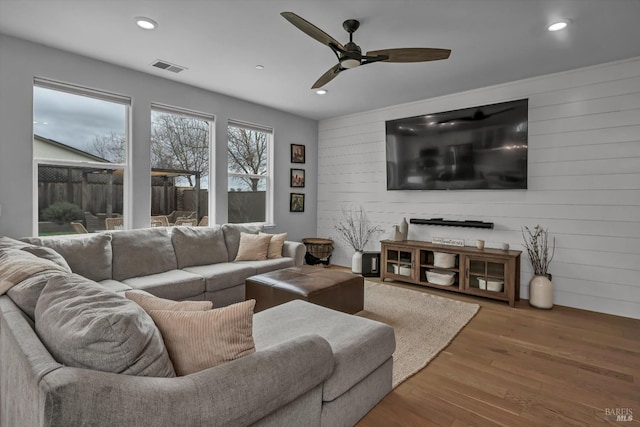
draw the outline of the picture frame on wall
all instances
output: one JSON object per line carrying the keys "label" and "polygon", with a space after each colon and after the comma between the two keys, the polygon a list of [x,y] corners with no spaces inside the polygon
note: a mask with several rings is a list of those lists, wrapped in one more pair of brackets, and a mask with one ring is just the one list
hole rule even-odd
{"label": "picture frame on wall", "polygon": [[305,170],[303,169],[299,169],[291,168],[290,171],[291,171],[290,176],[290,186],[296,188],[296,187],[303,188],[305,187]]}
{"label": "picture frame on wall", "polygon": [[290,212],[304,212],[305,195],[302,193],[290,193]]}
{"label": "picture frame on wall", "polygon": [[291,144],[291,163],[305,163],[305,145],[297,144]]}

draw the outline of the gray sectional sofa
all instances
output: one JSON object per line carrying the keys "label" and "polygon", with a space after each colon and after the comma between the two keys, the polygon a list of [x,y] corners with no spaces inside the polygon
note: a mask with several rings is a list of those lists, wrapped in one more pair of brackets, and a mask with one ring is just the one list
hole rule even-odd
{"label": "gray sectional sofa", "polygon": [[[395,346],[394,329],[381,323],[335,311],[302,301],[293,301],[253,315],[254,353],[183,377],[152,377],[66,366],[57,361],[38,331],[38,316],[45,308],[40,295],[57,283],[65,283],[69,290],[89,289],[93,300],[110,300],[108,305],[131,304],[121,293],[129,289],[141,289],[157,296],[178,300],[212,300],[216,307],[244,300],[244,279],[252,274],[302,264],[304,245],[286,241],[282,258],[260,261],[232,262],[238,250],[240,231],[258,233],[259,225],[226,225],[207,228],[176,227],[171,229],[156,228],[95,234],[73,239],[29,238],[28,244],[0,237],[0,269],[11,265],[13,256],[18,264],[34,257],[62,265],[48,270],[31,269],[27,277],[0,297],[0,426],[196,426],[352,426],[391,390],[392,356]],[[140,324],[147,318],[138,306]],[[105,337],[103,341],[119,340],[127,337]],[[22,271],[18,268],[12,272],[14,280]],[[69,298],[84,299],[70,291]],[[6,277],[0,276],[0,290]]]}
{"label": "gray sectional sofa", "polygon": [[98,282],[116,291],[141,289],[160,297],[176,300],[210,300],[218,307],[245,300],[245,279],[253,275],[302,264],[306,250],[302,243],[288,241],[284,243],[282,258],[254,261],[233,262],[238,252],[241,232],[256,233],[262,230],[262,224],[217,224],[210,227],[159,227],[122,231],[114,231],[73,236],[68,238],[39,237],[22,239],[27,243],[48,247],[62,254],[73,272]]}

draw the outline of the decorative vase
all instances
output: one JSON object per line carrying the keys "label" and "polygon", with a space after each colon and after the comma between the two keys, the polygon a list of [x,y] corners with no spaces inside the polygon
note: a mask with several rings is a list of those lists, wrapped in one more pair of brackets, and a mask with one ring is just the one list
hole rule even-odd
{"label": "decorative vase", "polygon": [[353,254],[352,259],[352,273],[357,274],[361,274],[362,270],[362,258],[363,254],[361,251],[357,251]]}
{"label": "decorative vase", "polygon": [[535,308],[549,309],[553,307],[553,285],[547,275],[535,275],[529,283],[529,304]]}
{"label": "decorative vase", "polygon": [[407,240],[408,234],[408,223],[406,220],[406,218],[403,218],[403,220],[400,224],[399,228],[400,232],[402,235],[402,240]]}
{"label": "decorative vase", "polygon": [[394,225],[392,228],[389,240],[394,241],[399,241],[403,240],[402,238],[402,234],[399,229],[399,227],[398,225]]}

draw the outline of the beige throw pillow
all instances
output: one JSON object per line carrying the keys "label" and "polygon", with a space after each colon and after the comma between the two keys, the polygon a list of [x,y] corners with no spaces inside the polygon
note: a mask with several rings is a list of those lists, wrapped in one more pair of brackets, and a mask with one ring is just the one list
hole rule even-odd
{"label": "beige throw pillow", "polygon": [[267,254],[268,259],[282,258],[282,251],[285,241],[287,237],[287,233],[275,234],[269,234],[261,232],[260,231],[259,235],[266,235],[271,236],[271,238],[268,249],[268,256]]}
{"label": "beige throw pillow", "polygon": [[255,352],[255,346],[252,334],[253,311],[255,304],[255,300],[250,300],[220,308],[206,311],[185,311],[151,310],[149,313],[160,331],[177,375],[186,375],[206,369],[241,357]]}
{"label": "beige throw pillow", "polygon": [[238,252],[235,261],[258,261],[267,259],[268,249],[271,239],[271,235],[264,235],[252,234],[241,232],[240,235],[240,240]]}
{"label": "beige throw pillow", "polygon": [[137,291],[126,291],[125,296],[129,299],[135,302],[140,306],[148,313],[152,310],[190,311],[200,311],[211,310],[214,304],[210,301],[175,301],[154,296],[150,294]]}

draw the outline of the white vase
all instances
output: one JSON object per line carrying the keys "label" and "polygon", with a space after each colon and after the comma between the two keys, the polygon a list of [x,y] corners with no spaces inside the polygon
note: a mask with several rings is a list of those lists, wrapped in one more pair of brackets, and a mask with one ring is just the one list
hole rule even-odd
{"label": "white vase", "polygon": [[362,252],[358,251],[357,251],[353,254],[352,259],[352,273],[357,274],[361,274],[362,272]]}
{"label": "white vase", "polygon": [[549,309],[553,307],[553,287],[552,283],[546,275],[535,275],[529,283],[529,304],[535,308]]}
{"label": "white vase", "polygon": [[394,225],[392,228],[391,234],[390,235],[389,240],[394,241],[399,241],[403,240],[402,237],[402,235],[399,229],[399,227],[398,225]]}

